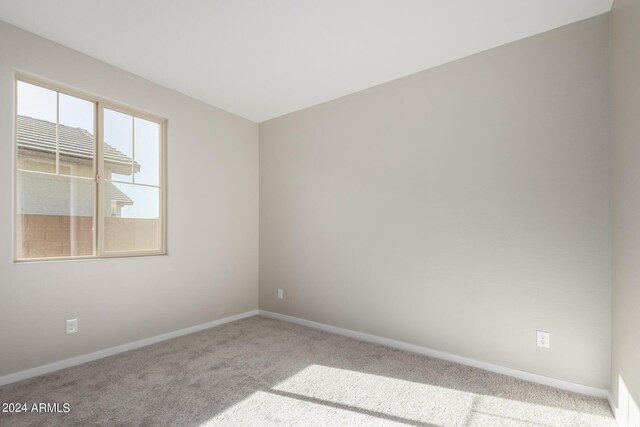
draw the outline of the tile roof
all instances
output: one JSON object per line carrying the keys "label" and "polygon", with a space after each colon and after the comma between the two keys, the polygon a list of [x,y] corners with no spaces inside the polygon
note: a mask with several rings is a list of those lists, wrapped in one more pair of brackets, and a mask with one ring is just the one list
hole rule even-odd
{"label": "tile roof", "polygon": [[[46,153],[56,153],[56,127],[55,123],[20,115],[17,118],[17,144],[19,148],[34,151]],[[66,156],[75,158],[91,160],[94,156],[94,136],[86,130],[63,125],[59,125],[58,129],[59,137],[59,151],[61,156]],[[128,166],[132,164],[132,159],[105,142],[104,147],[104,162],[114,165]],[[136,172],[140,170],[140,165],[133,161],[133,166]]]}
{"label": "tile roof", "polygon": [[112,183],[111,182],[110,187],[111,192],[109,200],[117,202],[123,205],[133,205],[133,201],[128,196]]}
{"label": "tile roof", "polygon": [[[19,115],[17,119],[17,145],[21,149],[45,153],[56,153],[56,130],[55,123]],[[59,148],[61,156],[92,160],[94,156],[94,138],[92,134],[82,128],[74,128],[59,124]],[[126,166],[117,172],[126,174],[127,166],[132,165],[132,159],[113,147],[105,143],[104,148],[104,154],[105,162],[114,165]],[[110,193],[110,200],[125,205],[133,205],[133,201],[123,192],[112,183],[109,187]],[[140,168],[140,165],[134,162],[133,165],[137,172]]]}

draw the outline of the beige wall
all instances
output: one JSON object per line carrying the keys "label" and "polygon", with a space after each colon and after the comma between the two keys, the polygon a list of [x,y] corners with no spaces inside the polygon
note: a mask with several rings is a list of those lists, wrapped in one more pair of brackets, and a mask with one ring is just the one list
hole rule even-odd
{"label": "beige wall", "polygon": [[[260,124],[260,308],[416,344],[501,365],[600,388],[608,388],[610,376],[610,268],[608,50],[608,17],[604,15],[492,50]],[[551,350],[536,349],[536,329],[551,331]],[[278,301],[276,288],[284,288],[285,298]]]}
{"label": "beige wall", "polygon": [[16,225],[18,242],[17,247],[17,258],[65,257],[72,256],[85,256],[93,254],[93,217],[79,216],[16,214]]}
{"label": "beige wall", "polygon": [[[104,218],[105,243],[104,251],[111,251],[144,250],[157,250],[160,246],[160,221],[157,219],[135,218],[109,217]],[[203,224],[203,228],[209,226]]]}
{"label": "beige wall", "polygon": [[611,80],[613,188],[613,312],[612,381],[611,387],[614,399],[618,404],[619,378],[622,378],[636,404],[640,402],[640,197],[640,109],[640,3],[636,0],[615,0],[611,15]]}
{"label": "beige wall", "polygon": [[[91,256],[94,250],[93,216],[48,215],[18,214],[16,218],[17,238],[17,258],[22,259],[51,257]],[[147,250],[151,251],[159,249],[159,238],[160,222],[156,219],[109,217],[105,217],[105,251]]]}
{"label": "beige wall", "polygon": [[[2,232],[0,243],[0,376],[29,368],[244,312],[257,308],[258,254],[258,128],[256,124],[204,104],[64,47],[0,22],[0,201],[0,228]],[[13,264],[12,237],[12,200],[13,110],[14,69],[26,72],[168,118],[168,256],[63,262]],[[65,336],[65,319],[78,318],[80,333]]]}

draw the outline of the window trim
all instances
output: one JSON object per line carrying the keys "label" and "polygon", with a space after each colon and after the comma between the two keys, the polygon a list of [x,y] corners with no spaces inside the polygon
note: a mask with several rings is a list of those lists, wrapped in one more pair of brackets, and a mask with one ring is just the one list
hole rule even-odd
{"label": "window trim", "polygon": [[[13,195],[12,211],[13,241],[13,263],[23,263],[65,261],[120,258],[167,255],[167,119],[161,116],[151,113],[97,96],[20,72],[15,72],[14,79],[13,138],[13,183],[12,187]],[[18,81],[34,85],[91,102],[95,104],[94,129],[95,156],[93,163],[94,184],[93,189],[94,202],[93,211],[93,255],[27,258],[18,258],[18,245],[17,208],[18,204],[17,195],[18,153],[17,144],[18,92]],[[104,108],[113,110],[156,123],[160,126],[160,134],[159,213],[159,233],[160,247],[156,250],[104,251],[104,227],[105,221],[103,193],[106,180],[102,179],[104,175],[103,145],[104,141]]]}

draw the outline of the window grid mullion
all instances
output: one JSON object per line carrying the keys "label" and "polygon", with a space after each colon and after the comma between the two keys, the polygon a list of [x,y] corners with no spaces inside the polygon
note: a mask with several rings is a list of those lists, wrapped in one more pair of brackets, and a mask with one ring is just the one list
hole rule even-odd
{"label": "window grid mullion", "polygon": [[59,123],[60,119],[59,114],[59,101],[60,95],[58,91],[56,91],[56,124],[55,128],[56,136],[55,140],[56,140],[55,168],[56,175],[60,174],[60,161],[59,134],[60,136],[59,127]]}
{"label": "window grid mullion", "polygon": [[94,198],[93,215],[93,256],[95,257],[99,256],[98,251],[98,208],[97,203],[99,196],[98,184],[96,176],[99,176],[99,152],[98,148],[99,132],[98,128],[99,122],[98,118],[99,112],[99,103],[93,100],[94,110],[93,120],[94,124],[94,130],[93,134],[94,142],[93,175],[94,180],[93,191]]}
{"label": "window grid mullion", "polygon": [[135,123],[136,121],[134,116],[133,115],[131,116],[132,120],[132,156],[131,169],[132,183],[135,184],[135,167],[134,169],[135,161],[135,152],[136,154],[135,147]]}
{"label": "window grid mullion", "polygon": [[104,161],[104,107],[101,102],[97,102],[97,113],[98,129],[96,141],[97,147],[97,151],[98,177],[96,185],[97,192],[96,201],[96,209],[97,211],[95,216],[96,228],[94,235],[96,240],[96,255],[101,257],[104,253],[104,184],[105,180]]}

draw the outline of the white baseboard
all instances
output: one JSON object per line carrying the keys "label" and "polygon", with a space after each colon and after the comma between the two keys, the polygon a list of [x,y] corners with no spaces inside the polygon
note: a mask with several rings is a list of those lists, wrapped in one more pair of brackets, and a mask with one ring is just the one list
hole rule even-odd
{"label": "white baseboard", "polygon": [[259,310],[259,315],[296,324],[360,340],[378,344],[453,362],[513,377],[524,380],[603,399],[607,399],[609,395],[608,390],[593,387],[519,370],[476,360],[469,358],[424,347],[369,334],[333,326],[264,310]]}
{"label": "white baseboard", "polygon": [[20,381],[59,370],[78,365],[113,355],[142,347],[181,336],[249,317],[258,315],[258,309],[235,315],[193,326],[125,344],[101,350],[91,353],[66,359],[37,367],[10,374],[0,377],[0,386]]}
{"label": "white baseboard", "polygon": [[610,392],[608,390],[607,395],[607,400],[616,421],[619,426],[622,426],[621,421],[618,419],[617,408],[614,404],[613,399]]}

